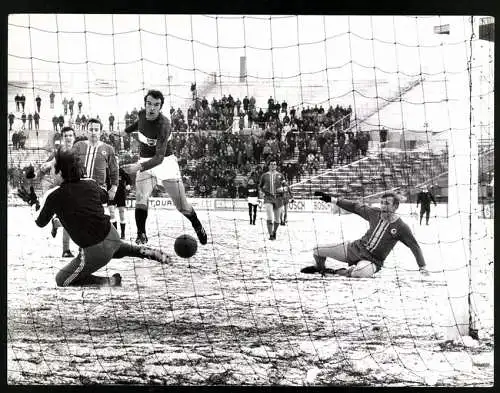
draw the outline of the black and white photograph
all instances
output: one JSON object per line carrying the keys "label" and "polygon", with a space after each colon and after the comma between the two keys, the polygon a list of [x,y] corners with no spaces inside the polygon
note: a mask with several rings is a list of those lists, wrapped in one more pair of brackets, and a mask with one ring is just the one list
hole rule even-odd
{"label": "black and white photograph", "polygon": [[7,19],[6,236],[6,374],[8,386],[133,386],[454,387],[494,387],[494,130],[495,18],[490,15],[381,15],[263,14],[157,13],[10,13]]}

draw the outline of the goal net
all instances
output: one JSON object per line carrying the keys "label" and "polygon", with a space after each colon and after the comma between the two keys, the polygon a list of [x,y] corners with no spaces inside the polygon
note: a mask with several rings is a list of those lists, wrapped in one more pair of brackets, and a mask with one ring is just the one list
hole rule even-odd
{"label": "goal net", "polygon": [[[494,20],[477,16],[368,16],[11,14],[8,20],[8,173],[7,382],[12,385],[37,384],[297,385],[382,386],[491,386],[493,382],[493,314],[494,40],[479,37],[480,25],[493,26]],[[15,195],[18,187],[33,185],[39,195],[45,190],[38,178],[26,179],[26,172],[44,162],[60,142],[60,126],[72,125],[79,137],[86,137],[85,119],[99,117],[103,125],[102,137],[121,158],[134,159],[138,152],[124,131],[143,107],[148,89],[160,90],[166,98],[161,112],[171,120],[173,149],[179,160],[188,197],[208,233],[208,243],[186,260],[174,255],[174,239],[185,233],[196,236],[190,224],[160,189],[150,199],[147,229],[150,245],[171,253],[173,264],[164,266],[136,258],[114,259],[100,271],[104,275],[122,273],[121,288],[57,287],[53,277],[70,260],[61,258],[61,238],[33,224],[33,212]],[[421,275],[412,252],[399,242],[374,277],[357,279],[337,275],[303,274],[301,268],[314,264],[313,249],[319,244],[333,244],[358,240],[368,229],[367,222],[313,196],[317,190],[377,207],[384,192],[395,192],[401,200],[397,213],[410,228],[422,250],[430,276]],[[246,190],[249,177],[258,181],[273,156],[292,190],[284,225],[278,222],[275,241],[269,237],[265,207],[258,206],[255,225],[250,225]],[[127,241],[135,242],[134,185],[127,201],[124,221]],[[436,199],[427,218],[417,205],[418,194],[426,187]],[[346,265],[329,258],[326,265],[335,269]]]}

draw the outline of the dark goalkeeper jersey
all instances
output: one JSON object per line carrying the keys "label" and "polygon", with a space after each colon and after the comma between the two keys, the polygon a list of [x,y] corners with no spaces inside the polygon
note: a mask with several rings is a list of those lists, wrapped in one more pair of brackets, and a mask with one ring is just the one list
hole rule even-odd
{"label": "dark goalkeeper jersey", "polygon": [[85,248],[96,244],[104,240],[110,230],[110,225],[109,216],[104,214],[103,203],[107,203],[108,197],[107,192],[97,185],[94,180],[85,178],[75,182],[64,182],[59,186],[51,189],[44,196],[44,201],[37,219],[35,221],[38,226],[43,227],[49,223],[54,215],[57,215],[63,226],[67,231],[72,240],[80,247]]}
{"label": "dark goalkeeper jersey", "polygon": [[408,247],[414,255],[419,266],[425,266],[425,262],[420,247],[407,224],[403,222],[400,217],[393,223],[380,219],[381,209],[375,208],[347,200],[341,200],[339,199],[336,204],[343,209],[356,214],[360,216],[369,222],[369,229],[359,241],[370,253],[376,259],[382,264],[397,242],[400,241]]}

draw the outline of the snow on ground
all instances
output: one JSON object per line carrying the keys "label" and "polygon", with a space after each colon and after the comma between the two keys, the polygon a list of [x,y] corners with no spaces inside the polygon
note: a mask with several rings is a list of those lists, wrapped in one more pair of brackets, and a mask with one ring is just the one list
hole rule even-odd
{"label": "snow on ground", "polygon": [[[194,258],[183,260],[174,256],[172,266],[162,266],[152,262],[131,258],[112,260],[99,274],[121,272],[124,286],[117,288],[56,288],[55,273],[68,261],[61,258],[61,234],[52,240],[49,228],[40,229],[35,226],[28,208],[11,206],[8,210],[8,383],[13,384],[83,384],[87,383],[138,384],[238,384],[416,386],[485,386],[493,384],[493,220],[477,221],[473,252],[477,283],[473,296],[479,316],[480,341],[462,339],[452,342],[445,339],[450,326],[446,244],[437,240],[447,230],[446,219],[432,217],[430,225],[420,227],[413,216],[404,216],[421,244],[432,276],[422,277],[409,250],[399,244],[389,257],[383,270],[373,279],[349,279],[334,276],[302,275],[299,268],[312,263],[311,251],[315,241],[326,242],[358,238],[367,225],[353,215],[291,213],[288,226],[279,228],[277,241],[271,242],[266,234],[264,211],[258,212],[257,226],[249,226],[245,212],[200,211],[199,215],[207,228],[210,244],[200,247]],[[175,211],[151,210],[148,221],[150,244],[173,252],[174,238],[182,233],[194,234],[188,222]],[[133,210],[127,210],[127,234],[132,241],[135,236]]]}

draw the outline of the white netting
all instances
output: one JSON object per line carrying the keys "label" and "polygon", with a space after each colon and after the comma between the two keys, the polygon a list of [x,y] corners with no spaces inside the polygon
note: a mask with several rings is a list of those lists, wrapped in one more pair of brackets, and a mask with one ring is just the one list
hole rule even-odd
{"label": "white netting", "polygon": [[[481,191],[492,180],[494,43],[478,39],[477,31],[482,18],[455,16],[279,16],[18,14],[9,16],[8,112],[14,114],[12,135],[22,130],[27,138],[23,149],[12,143],[7,149],[11,184],[15,188],[14,168],[44,161],[54,141],[53,117],[62,115],[65,124],[74,123],[80,100],[85,117],[100,116],[107,132],[109,114],[115,115],[114,131],[122,138],[125,114],[141,108],[146,90],[156,88],[165,94],[164,114],[170,116],[170,107],[186,112],[195,105],[190,87],[195,82],[198,98],[255,97],[257,109],[267,110],[269,95],[299,112],[306,107],[351,107],[352,115],[318,123],[319,130],[365,132],[371,136],[367,157],[328,168],[322,159],[318,170],[292,181],[296,199],[290,206],[288,224],[279,228],[277,241],[268,241],[264,209],[257,212],[257,225],[249,227],[246,200],[189,195],[210,238],[188,261],[175,257],[172,267],[132,258],[114,260],[102,270],[103,274],[122,273],[122,288],[56,288],[54,276],[64,263],[60,258],[60,238],[52,239],[47,229],[35,228],[28,210],[14,197],[8,199],[8,257],[7,370],[9,384],[246,384],[407,386],[412,385],[481,386],[493,384],[493,220],[489,219],[492,198]],[[333,213],[324,204],[312,199],[317,189],[371,202],[388,189],[402,194],[403,203],[398,211],[421,245],[431,276],[422,278],[410,250],[399,243],[374,279],[304,276],[299,269],[312,263],[312,250],[316,243],[354,240],[364,233],[367,224],[356,216]],[[189,222],[160,199],[151,206],[147,226],[151,244],[173,253],[173,241],[179,234],[192,231]],[[419,225],[414,196],[420,185],[434,186],[439,195],[438,206],[432,206],[430,226]],[[42,99],[39,133],[25,129],[13,99],[18,93],[26,96],[25,112],[34,113],[38,94]],[[126,215],[128,241],[135,238],[134,212],[130,203]],[[479,331],[480,342],[463,335],[447,340],[454,333],[463,332],[464,327]],[[74,115],[63,114],[63,99],[75,100]],[[188,156],[185,171],[197,172],[199,160]],[[246,117],[241,138],[257,130]],[[380,143],[380,129],[388,130],[388,142]],[[434,26],[440,26],[448,34],[435,34]],[[51,91],[55,94],[54,108],[48,103]],[[287,162],[301,160],[294,151]],[[308,139],[318,134],[306,129]]]}

